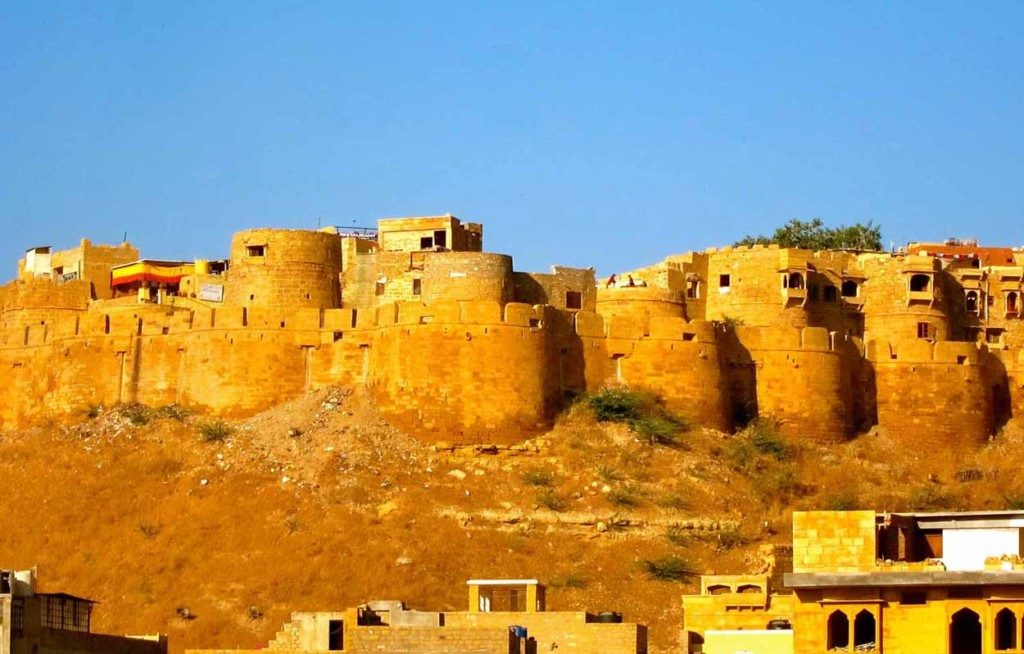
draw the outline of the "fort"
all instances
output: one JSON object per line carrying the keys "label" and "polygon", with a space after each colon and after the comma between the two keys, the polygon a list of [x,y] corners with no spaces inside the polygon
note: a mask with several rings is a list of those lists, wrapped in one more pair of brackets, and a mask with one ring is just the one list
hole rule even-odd
{"label": "fort", "polygon": [[377,229],[247,230],[235,234],[225,260],[167,261],[144,259],[131,244],[97,245],[85,239],[73,249],[31,248],[18,264],[17,278],[0,288],[0,365],[8,379],[0,389],[0,430],[119,403],[180,404],[231,417],[247,415],[323,386],[364,386],[389,420],[425,440],[472,443],[514,441],[546,429],[572,396],[613,384],[646,387],[671,409],[708,428],[729,431],[759,417],[774,419],[793,437],[838,442],[875,425],[907,438],[947,445],[983,443],[1024,406],[1024,323],[1021,315],[1024,251],[967,244],[911,244],[900,252],[812,251],[772,246],[722,248],[669,256],[659,263],[616,275],[616,283],[595,279],[594,270],[557,267],[547,274],[516,272],[511,256],[483,252],[483,226],[448,215],[380,220]]}

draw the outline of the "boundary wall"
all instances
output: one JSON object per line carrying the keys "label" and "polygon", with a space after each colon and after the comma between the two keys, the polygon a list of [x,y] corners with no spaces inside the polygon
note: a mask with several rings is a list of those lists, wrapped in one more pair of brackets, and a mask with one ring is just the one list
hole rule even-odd
{"label": "boundary wall", "polygon": [[904,438],[925,443],[941,443],[946,445],[982,443],[993,434],[993,391],[985,376],[984,356],[988,353],[974,343],[947,341],[932,342],[921,340],[906,339],[895,341],[872,340],[867,343],[867,356],[874,368],[877,393],[878,425]]}

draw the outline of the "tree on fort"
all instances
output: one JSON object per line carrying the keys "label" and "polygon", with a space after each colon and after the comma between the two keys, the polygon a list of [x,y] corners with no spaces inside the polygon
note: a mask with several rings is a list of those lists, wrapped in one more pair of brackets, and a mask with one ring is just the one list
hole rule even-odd
{"label": "tree on fort", "polygon": [[820,217],[807,221],[793,219],[784,225],[777,228],[772,236],[747,236],[734,244],[738,246],[748,246],[756,244],[776,244],[782,247],[788,247],[815,250],[838,249],[867,250],[882,250],[881,227],[872,221],[865,223],[857,223],[848,226],[826,227]]}

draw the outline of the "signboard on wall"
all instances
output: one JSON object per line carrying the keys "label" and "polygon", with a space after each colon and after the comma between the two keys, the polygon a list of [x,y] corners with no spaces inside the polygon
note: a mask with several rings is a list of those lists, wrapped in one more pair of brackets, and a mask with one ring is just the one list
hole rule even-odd
{"label": "signboard on wall", "polygon": [[202,284],[200,288],[199,299],[206,301],[221,302],[223,301],[224,289],[223,285],[211,284]]}
{"label": "signboard on wall", "polygon": [[76,280],[78,279],[78,272],[69,272],[61,274],[61,281],[66,282]]}

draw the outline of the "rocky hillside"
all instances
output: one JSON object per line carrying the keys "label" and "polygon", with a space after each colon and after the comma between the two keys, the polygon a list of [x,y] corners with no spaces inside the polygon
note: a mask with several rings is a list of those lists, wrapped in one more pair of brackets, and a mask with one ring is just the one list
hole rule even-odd
{"label": "rocky hillside", "polygon": [[0,490],[5,500],[0,516],[0,564],[6,567],[38,566],[43,590],[61,590],[98,599],[95,628],[112,632],[169,632],[174,653],[189,647],[262,647],[293,610],[339,609],[377,598],[399,598],[419,609],[463,609],[467,577],[538,577],[550,583],[550,608],[617,610],[650,626],[653,652],[674,646],[681,621],[679,595],[696,589],[696,573],[764,570],[764,544],[788,541],[789,512],[795,508],[876,508],[880,510],[1024,507],[1024,484],[1014,469],[1024,450],[1024,439],[1012,425],[985,449],[957,452],[900,443],[897,434],[869,433],[841,446],[820,446],[783,440],[767,422],[734,436],[692,429],[655,415],[639,419],[601,413],[602,407],[582,400],[546,435],[508,448],[429,447],[383,423],[364,396],[327,389],[239,423],[221,423],[174,408],[95,407],[74,424],[54,424],[3,435],[0,445]]}

